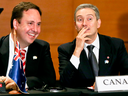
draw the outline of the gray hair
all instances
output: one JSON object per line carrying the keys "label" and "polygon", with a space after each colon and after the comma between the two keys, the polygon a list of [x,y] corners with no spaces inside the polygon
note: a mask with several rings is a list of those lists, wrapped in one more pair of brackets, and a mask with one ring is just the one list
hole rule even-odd
{"label": "gray hair", "polygon": [[97,20],[101,18],[100,17],[99,11],[97,7],[91,4],[83,4],[79,5],[76,9],[74,13],[74,21],[76,21],[76,14],[78,10],[85,8],[89,8],[95,11],[95,13]]}

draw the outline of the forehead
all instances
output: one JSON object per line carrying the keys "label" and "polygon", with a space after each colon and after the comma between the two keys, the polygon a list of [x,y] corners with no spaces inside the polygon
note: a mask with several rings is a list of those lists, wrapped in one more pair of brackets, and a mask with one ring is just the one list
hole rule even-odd
{"label": "forehead", "polygon": [[76,17],[81,16],[86,16],[90,15],[95,16],[95,11],[93,9],[89,8],[81,8],[83,9],[79,9],[76,13]]}
{"label": "forehead", "polygon": [[34,9],[30,9],[26,11],[24,9],[23,14],[23,15],[21,19],[23,19],[26,20],[24,19],[31,20],[41,22],[41,17],[38,11],[39,10]]}

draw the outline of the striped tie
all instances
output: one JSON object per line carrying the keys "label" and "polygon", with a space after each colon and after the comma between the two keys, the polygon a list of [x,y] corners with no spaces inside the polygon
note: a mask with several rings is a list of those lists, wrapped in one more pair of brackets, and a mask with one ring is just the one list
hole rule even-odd
{"label": "striped tie", "polygon": [[23,64],[23,70],[25,74],[25,65],[26,61],[25,60],[25,56],[26,50],[23,49],[19,52],[21,52],[21,57]]}

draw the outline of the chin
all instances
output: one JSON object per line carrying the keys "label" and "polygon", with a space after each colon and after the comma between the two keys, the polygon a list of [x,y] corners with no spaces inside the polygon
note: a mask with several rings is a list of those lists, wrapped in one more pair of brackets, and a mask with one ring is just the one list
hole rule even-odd
{"label": "chin", "polygon": [[28,43],[29,45],[33,43],[35,39],[33,40],[28,41]]}

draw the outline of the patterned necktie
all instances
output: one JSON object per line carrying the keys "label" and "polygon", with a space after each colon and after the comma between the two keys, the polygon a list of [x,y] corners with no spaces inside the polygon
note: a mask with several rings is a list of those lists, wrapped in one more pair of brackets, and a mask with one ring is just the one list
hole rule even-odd
{"label": "patterned necktie", "polygon": [[26,61],[25,60],[25,56],[26,50],[22,49],[21,51],[20,49],[21,54],[21,58],[23,63],[23,70],[25,74],[25,65]]}
{"label": "patterned necktie", "polygon": [[96,58],[93,52],[93,50],[94,46],[92,45],[91,45],[87,46],[87,47],[89,51],[88,58],[89,58],[89,62],[91,65],[95,76],[98,76],[98,71],[99,69]]}

